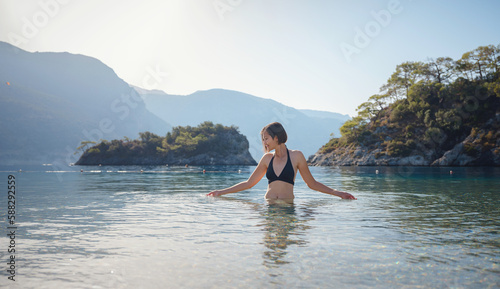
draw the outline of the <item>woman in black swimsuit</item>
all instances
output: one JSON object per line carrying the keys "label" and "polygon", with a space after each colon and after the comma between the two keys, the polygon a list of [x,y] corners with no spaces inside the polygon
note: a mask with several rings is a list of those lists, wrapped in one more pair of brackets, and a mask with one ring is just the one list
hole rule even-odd
{"label": "woman in black swimsuit", "polygon": [[[281,123],[275,122],[264,127],[261,132],[262,140],[266,153],[261,159],[255,170],[247,180],[225,189],[212,191],[206,196],[218,196],[237,192],[249,189],[255,185],[266,175],[268,182],[268,187],[265,198],[269,200],[293,200],[294,196],[293,192],[294,180],[298,169],[303,179],[309,188],[324,193],[337,196],[343,199],[356,199],[354,196],[346,192],[335,190],[315,180],[310,171],[306,160],[302,152],[295,150],[288,150],[285,144],[287,140],[287,134]],[[272,149],[276,152],[271,153]]]}

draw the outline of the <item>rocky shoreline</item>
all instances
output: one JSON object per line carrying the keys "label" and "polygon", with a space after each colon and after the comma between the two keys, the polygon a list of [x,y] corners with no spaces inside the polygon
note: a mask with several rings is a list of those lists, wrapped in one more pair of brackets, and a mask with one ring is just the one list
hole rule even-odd
{"label": "rocky shoreline", "polygon": [[456,144],[452,149],[446,150],[442,150],[438,148],[424,149],[414,149],[408,156],[400,157],[390,156],[386,154],[382,148],[361,146],[351,146],[336,149],[327,153],[322,153],[321,150],[308,158],[308,164],[315,166],[500,166],[500,116],[498,113],[496,117],[487,122],[481,129],[474,130],[462,141]]}
{"label": "rocky shoreline", "polygon": [[197,166],[204,165],[255,165],[257,164],[248,151],[232,155],[222,155],[215,153],[206,153],[188,157],[186,156],[169,154],[169,155],[163,158],[159,158],[154,156],[134,156],[130,157],[116,156],[105,157],[99,156],[88,156],[80,159],[75,165],[79,165],[83,166],[106,165],[120,166],[129,165],[149,165],[154,166],[177,165],[193,165]]}

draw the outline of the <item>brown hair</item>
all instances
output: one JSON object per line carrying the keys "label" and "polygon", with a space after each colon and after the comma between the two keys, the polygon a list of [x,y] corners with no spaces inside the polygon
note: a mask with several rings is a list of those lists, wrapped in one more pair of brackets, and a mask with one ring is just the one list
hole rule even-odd
{"label": "brown hair", "polygon": [[[283,126],[278,122],[274,122],[265,126],[261,131],[261,137],[263,140],[263,136],[264,132],[267,132],[270,136],[270,137],[274,139],[275,135],[278,139],[278,144],[286,143],[287,139],[287,134]],[[265,151],[265,146],[264,149]]]}

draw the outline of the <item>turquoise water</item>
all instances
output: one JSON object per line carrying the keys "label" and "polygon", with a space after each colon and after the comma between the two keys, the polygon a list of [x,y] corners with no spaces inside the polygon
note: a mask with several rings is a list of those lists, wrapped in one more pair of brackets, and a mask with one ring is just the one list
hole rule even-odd
{"label": "turquoise water", "polygon": [[[171,167],[167,168],[109,167],[83,167],[84,172],[46,172],[50,167],[0,173],[0,182],[4,192],[1,196],[0,258],[1,262],[0,287],[7,288],[377,288],[500,288],[500,168],[398,168],[376,167],[310,168],[316,179],[330,186],[351,192],[359,200],[349,201],[312,191],[297,177],[294,204],[268,204],[263,198],[266,188],[265,180],[246,192],[215,198],[205,197],[209,190],[226,187],[246,179],[254,167]],[[9,243],[7,217],[7,177],[10,173],[16,177],[16,282],[8,280],[7,268]]]}

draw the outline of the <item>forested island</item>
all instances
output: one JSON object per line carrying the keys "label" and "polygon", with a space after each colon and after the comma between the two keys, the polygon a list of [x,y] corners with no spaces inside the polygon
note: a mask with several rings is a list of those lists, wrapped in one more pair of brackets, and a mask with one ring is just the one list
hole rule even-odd
{"label": "forested island", "polygon": [[163,137],[157,135],[150,132],[139,133],[140,138],[133,140],[128,138],[109,141],[103,140],[91,147],[87,148],[92,142],[85,140],[79,148],[85,151],[74,165],[194,165],[257,165],[248,150],[249,146],[247,138],[238,132],[238,128],[233,126],[229,127],[207,121],[195,127],[187,126],[181,126],[175,127]]}
{"label": "forested island", "polygon": [[454,60],[448,57],[442,57],[424,62],[405,62],[397,66],[395,71],[381,88],[379,94],[375,94],[357,108],[358,115],[345,123],[341,128],[341,137],[333,138],[314,155],[308,159],[311,165],[394,165],[445,166],[500,166],[500,45],[479,46],[471,52],[465,52],[460,59]]}

